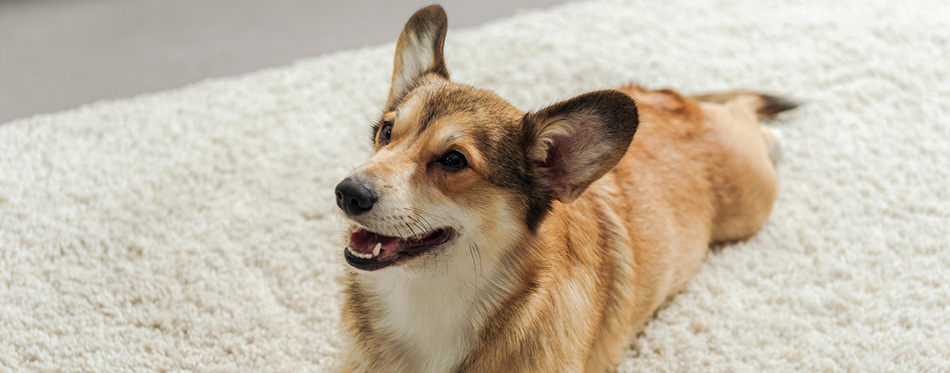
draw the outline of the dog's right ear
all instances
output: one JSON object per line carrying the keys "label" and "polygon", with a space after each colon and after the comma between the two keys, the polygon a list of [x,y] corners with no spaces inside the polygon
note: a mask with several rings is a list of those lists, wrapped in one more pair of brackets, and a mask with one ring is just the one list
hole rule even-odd
{"label": "dog's right ear", "polygon": [[444,62],[443,47],[447,30],[447,15],[440,5],[431,5],[420,9],[408,20],[397,42],[391,88],[387,102],[387,111],[393,110],[405,94],[410,90],[417,79],[428,74],[436,74],[449,80],[449,74]]}
{"label": "dog's right ear", "polygon": [[537,112],[525,115],[522,124],[526,156],[539,178],[552,197],[566,203],[573,201],[591,184],[613,168],[625,154],[632,140],[639,123],[636,102],[629,96],[616,90],[603,90],[589,93],[552,105]]}

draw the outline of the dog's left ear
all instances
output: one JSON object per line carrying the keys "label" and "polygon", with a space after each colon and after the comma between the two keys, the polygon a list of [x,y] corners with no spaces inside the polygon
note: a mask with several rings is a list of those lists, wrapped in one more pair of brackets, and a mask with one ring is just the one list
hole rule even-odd
{"label": "dog's left ear", "polygon": [[618,91],[605,90],[588,93],[553,105],[524,117],[522,125],[526,147],[526,156],[553,197],[565,203],[573,201],[591,184],[613,168],[624,155],[632,140],[639,122],[636,104],[631,97]]}
{"label": "dog's left ear", "polygon": [[392,85],[387,102],[387,110],[392,110],[406,93],[410,90],[415,80],[430,73],[436,74],[449,80],[449,74],[444,62],[443,47],[447,30],[447,15],[440,5],[431,5],[420,9],[408,20],[397,42],[392,80]]}

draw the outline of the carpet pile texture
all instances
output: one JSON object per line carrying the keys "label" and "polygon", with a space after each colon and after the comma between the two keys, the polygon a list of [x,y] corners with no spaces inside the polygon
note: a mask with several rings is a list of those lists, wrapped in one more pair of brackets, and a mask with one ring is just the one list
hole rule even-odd
{"label": "carpet pile texture", "polygon": [[[938,0],[906,2],[871,0],[761,2],[753,0],[642,1],[598,0],[525,13],[475,29],[449,31],[445,55],[454,80],[493,90],[523,109],[536,109],[583,92],[633,82],[694,93],[741,88],[784,94],[806,100],[808,104],[769,123],[784,131],[779,198],[769,222],[758,236],[714,251],[687,289],[661,310],[628,352],[620,371],[950,371],[950,141],[950,2]],[[213,371],[320,372],[334,370],[341,363],[340,286],[336,281],[343,269],[342,220],[332,198],[332,186],[370,154],[369,127],[380,112],[388,89],[394,43],[322,56],[242,76],[201,82],[182,89],[93,104],[65,112],[25,118],[0,126],[0,371]]]}

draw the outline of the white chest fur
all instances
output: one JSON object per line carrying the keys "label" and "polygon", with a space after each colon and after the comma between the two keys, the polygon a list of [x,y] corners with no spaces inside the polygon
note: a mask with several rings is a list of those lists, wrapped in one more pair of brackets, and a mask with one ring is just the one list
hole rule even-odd
{"label": "white chest fur", "polygon": [[412,265],[369,274],[365,278],[374,298],[383,306],[377,328],[395,338],[401,350],[407,352],[407,364],[412,372],[448,372],[459,363],[472,348],[476,332],[486,319],[487,312],[504,291],[498,287],[499,281],[491,281],[489,266],[483,267],[467,256],[453,255],[444,262],[433,266],[429,265],[414,269]]}

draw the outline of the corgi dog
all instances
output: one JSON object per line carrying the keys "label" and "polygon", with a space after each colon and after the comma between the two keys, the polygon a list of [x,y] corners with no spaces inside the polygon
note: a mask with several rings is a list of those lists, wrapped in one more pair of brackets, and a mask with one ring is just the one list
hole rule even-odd
{"label": "corgi dog", "polygon": [[448,17],[438,4],[421,8],[410,18],[398,39],[389,98],[371,134],[376,153],[335,187],[336,202],[350,223],[346,246],[341,253],[346,263],[342,320],[351,348],[341,369],[348,372],[598,372],[615,370],[624,350],[661,305],[680,290],[702,264],[712,243],[745,239],[760,230],[769,215],[778,190],[774,164],[777,154],[777,136],[758,119],[795,107],[793,101],[744,91],[687,98],[671,90],[650,90],[634,85],[582,94],[534,112],[521,111],[490,91],[452,82],[442,56]]}

